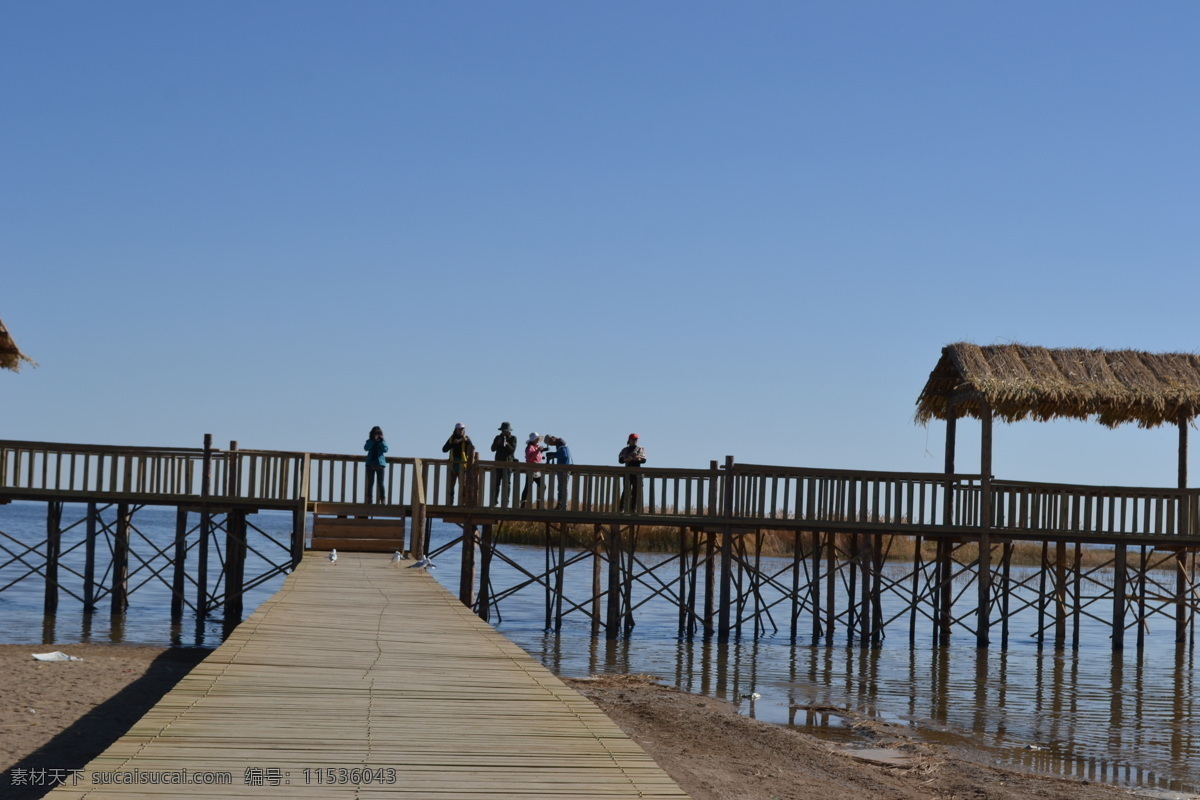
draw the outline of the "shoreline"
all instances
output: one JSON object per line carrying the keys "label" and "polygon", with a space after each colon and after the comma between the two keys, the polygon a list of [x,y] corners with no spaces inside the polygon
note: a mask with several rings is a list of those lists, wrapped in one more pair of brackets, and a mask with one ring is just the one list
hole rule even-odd
{"label": "shoreline", "polygon": [[[948,800],[952,798],[1099,800],[1136,796],[1131,789],[997,767],[956,748],[919,741],[901,727],[873,721],[855,725],[863,744],[856,754],[837,744],[785,726],[740,716],[732,703],[663,686],[647,675],[570,678],[563,681],[593,701],[650,754],[696,800],[731,800],[735,798],[789,798],[793,800],[856,800],[868,794],[877,800]],[[7,685],[0,708],[0,793],[12,800],[35,800],[50,791],[51,786],[13,785],[13,770],[79,770],[116,740],[210,651],[206,649],[113,644],[64,645],[0,645],[0,665]],[[41,663],[30,654],[57,651],[84,658],[81,662]]]}

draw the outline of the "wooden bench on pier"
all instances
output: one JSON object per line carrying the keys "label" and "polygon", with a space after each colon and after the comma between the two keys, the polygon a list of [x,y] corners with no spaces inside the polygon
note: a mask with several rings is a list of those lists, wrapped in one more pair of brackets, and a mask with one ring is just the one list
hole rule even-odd
{"label": "wooden bench on pier", "polygon": [[336,549],[347,552],[392,552],[396,550],[405,551],[405,510],[403,506],[349,506],[339,503],[336,510],[323,504],[316,504],[314,508],[311,549],[318,550]]}

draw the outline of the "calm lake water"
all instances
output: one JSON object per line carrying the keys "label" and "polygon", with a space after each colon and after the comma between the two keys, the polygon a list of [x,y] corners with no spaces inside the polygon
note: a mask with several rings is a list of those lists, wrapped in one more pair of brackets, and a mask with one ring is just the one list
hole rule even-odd
{"label": "calm lake water", "polygon": [[[1145,650],[1112,654],[1107,627],[1084,617],[1080,650],[1039,649],[1030,635],[1037,625],[1032,613],[1014,618],[1008,649],[976,650],[972,637],[962,633],[947,647],[932,648],[926,624],[910,648],[906,629],[895,629],[880,647],[789,641],[786,608],[775,613],[780,632],[724,644],[677,638],[678,611],[667,602],[652,601],[639,608],[632,638],[615,642],[592,638],[585,618],[568,616],[559,635],[545,633],[544,591],[535,585],[502,602],[497,628],[559,675],[577,677],[601,673],[649,673],[682,689],[732,700],[751,717],[800,727],[828,738],[853,740],[846,715],[863,715],[904,725],[919,738],[972,748],[991,761],[1048,773],[1179,792],[1200,792],[1200,722],[1195,698],[1200,684],[1192,648],[1177,649],[1170,624],[1160,617],[1147,637]],[[223,621],[186,614],[181,626],[173,628],[169,619],[170,571],[154,577],[176,528],[174,510],[147,508],[135,512],[134,551],[149,563],[131,559],[130,606],[123,619],[113,619],[104,601],[96,614],[83,615],[81,601],[63,593],[55,620],[42,619],[43,581],[17,558],[22,549],[12,540],[33,543],[45,538],[45,504],[15,503],[0,508],[0,617],[0,641],[19,644],[110,642],[217,646]],[[258,528],[286,545],[291,515],[263,513],[250,518]],[[433,576],[450,590],[457,592],[458,548],[439,559]],[[535,573],[543,568],[543,549],[505,546],[506,554]],[[567,595],[579,600],[590,592],[590,568],[567,571]],[[283,576],[275,576],[246,593],[246,614],[278,588]],[[516,569],[495,560],[493,584],[497,589],[518,582]],[[458,535],[458,527],[434,523],[433,547]],[[83,547],[64,555],[63,566],[82,574]],[[268,561],[252,552],[247,559],[248,577],[267,570]],[[66,506],[63,527],[83,517],[83,507]],[[280,551],[256,535],[268,560],[281,560]],[[81,526],[64,535],[64,550],[82,538]],[[62,581],[78,594],[82,580],[63,571]],[[108,561],[103,553],[98,577]]]}

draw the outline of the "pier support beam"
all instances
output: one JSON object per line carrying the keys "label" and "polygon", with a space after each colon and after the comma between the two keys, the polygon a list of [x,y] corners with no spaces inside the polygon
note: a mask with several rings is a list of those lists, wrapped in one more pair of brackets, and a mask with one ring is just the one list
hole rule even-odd
{"label": "pier support beam", "polygon": [[614,640],[619,637],[622,614],[621,609],[622,592],[621,569],[622,552],[620,528],[619,524],[611,524],[609,528],[609,533],[606,544],[608,564],[607,607],[605,630],[606,639]]}
{"label": "pier support beam", "polygon": [[990,534],[994,523],[992,504],[992,439],[993,417],[990,405],[984,401],[982,409],[980,507],[980,526],[977,574],[978,587],[977,647],[986,648],[989,643],[990,610],[991,600],[991,543]]}
{"label": "pier support beam", "polygon": [[209,541],[211,534],[211,514],[208,509],[207,501],[211,494],[212,480],[212,434],[205,434],[202,464],[200,528],[197,550],[197,593],[196,610],[199,624],[207,614],[209,606],[208,585],[208,559]]}
{"label": "pier support beam", "polygon": [[[1175,555],[1176,576],[1175,623],[1175,642],[1182,644],[1187,642],[1189,615],[1189,606],[1188,602],[1189,586],[1187,565],[1188,549],[1180,548]],[[1179,435],[1178,474],[1178,485],[1181,490],[1186,490],[1188,481],[1188,428],[1186,419],[1181,416],[1178,421]],[[1178,531],[1180,535],[1187,533],[1191,524],[1188,498],[1182,495],[1179,502],[1180,509]]]}
{"label": "pier support beam", "polygon": [[461,567],[459,583],[459,601],[469,608],[473,606],[475,597],[474,590],[476,563],[476,546],[477,530],[475,525],[468,520],[463,526],[461,558]]}
{"label": "pier support beam", "polygon": [[174,547],[172,586],[171,615],[172,622],[177,624],[182,618],[183,608],[185,603],[186,557],[187,550],[186,539],[188,513],[185,507],[178,507],[176,511],[176,523]]}
{"label": "pier support beam", "polygon": [[128,567],[130,523],[129,505],[121,502],[118,506],[113,545],[111,575],[110,608],[113,615],[122,615],[128,604]]}
{"label": "pier support beam", "polygon": [[[722,526],[720,553],[720,589],[718,615],[717,637],[719,642],[728,642],[730,631],[733,532],[732,526],[727,523]],[[726,456],[723,483],[721,514],[727,518],[732,516],[733,510],[734,490],[733,469],[734,461],[733,456]]]}
{"label": "pier support beam", "polygon": [[491,524],[484,524],[482,528],[479,588],[477,598],[477,614],[481,619],[488,621],[490,617],[491,596],[490,591],[490,573],[493,550],[493,528]]}
{"label": "pier support beam", "polygon": [[1114,555],[1114,575],[1112,621],[1112,648],[1115,653],[1124,649],[1125,631],[1124,621],[1125,617],[1127,568],[1127,544],[1116,544]]}
{"label": "pier support beam", "polygon": [[245,510],[238,510],[227,513],[226,524],[226,546],[224,622],[226,632],[230,631],[241,621],[243,610],[245,562],[247,549],[246,540],[247,523]]}
{"label": "pier support beam", "polygon": [[83,610],[86,615],[95,611],[95,577],[96,555],[96,540],[98,533],[99,512],[96,504],[93,500],[87,504],[87,511],[85,535],[85,553],[83,597]]}
{"label": "pier support beam", "polygon": [[59,593],[58,565],[61,554],[61,543],[62,533],[61,524],[63,505],[62,501],[51,501],[47,504],[46,537],[45,582],[44,599],[44,612],[47,617],[54,616],[57,612]]}

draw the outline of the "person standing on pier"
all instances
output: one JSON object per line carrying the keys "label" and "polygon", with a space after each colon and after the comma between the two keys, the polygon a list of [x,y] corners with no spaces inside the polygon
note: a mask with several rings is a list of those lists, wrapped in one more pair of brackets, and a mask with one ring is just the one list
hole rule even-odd
{"label": "person standing on pier", "polygon": [[[627,467],[636,469],[641,467],[646,461],[645,449],[639,445],[639,438],[637,433],[631,433],[628,438],[626,447],[621,450],[618,457],[619,462]],[[626,475],[626,484],[621,501],[622,510],[636,512],[640,506],[641,476],[632,472]]]}
{"label": "person standing on pier", "polygon": [[455,424],[455,429],[442,448],[442,452],[449,453],[450,465],[447,481],[447,505],[455,505],[455,486],[461,474],[465,472],[466,467],[469,463],[474,452],[474,446],[466,432],[464,424],[460,422]]}
{"label": "person standing on pier", "polygon": [[378,496],[377,503],[386,503],[385,486],[386,454],[388,450],[388,446],[384,438],[384,434],[379,426],[374,426],[371,430],[363,448],[367,452],[366,461],[366,472],[365,503],[370,504],[375,502],[374,497],[376,487]]}
{"label": "person standing on pier", "polygon": [[[517,438],[512,434],[510,422],[505,421],[499,428],[500,433],[494,438],[491,447],[496,462],[514,462],[517,445]],[[502,487],[507,501],[508,495],[507,488],[510,482],[512,470],[499,467],[494,469],[491,502],[492,506],[498,505],[498,500]]]}
{"label": "person standing on pier", "polygon": [[[547,455],[548,463],[564,465],[569,465],[573,463],[568,445],[561,437],[547,435],[543,438],[546,444],[554,446],[555,450]],[[567,484],[569,476],[568,471],[559,471],[557,479],[556,510],[565,510]]]}
{"label": "person standing on pier", "polygon": [[[535,432],[530,432],[525,449],[525,463],[539,464],[544,462],[544,454],[548,448],[540,445],[541,437]],[[524,508],[529,504],[532,485],[536,482],[538,489],[536,500],[541,500],[543,486],[540,470],[527,473],[525,485],[521,497],[520,507]]]}

